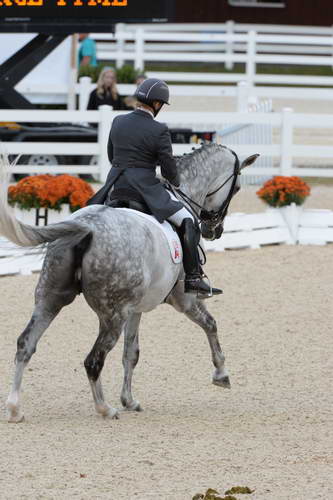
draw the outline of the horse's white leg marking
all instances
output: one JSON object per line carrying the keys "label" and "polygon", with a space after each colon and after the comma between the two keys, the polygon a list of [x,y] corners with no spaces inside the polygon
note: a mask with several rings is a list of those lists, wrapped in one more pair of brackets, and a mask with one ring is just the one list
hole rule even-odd
{"label": "horse's white leg marking", "polygon": [[36,350],[37,343],[45,331],[60,309],[53,312],[39,305],[36,307],[31,319],[25,329],[19,337],[17,342],[16,365],[13,383],[11,390],[7,399],[8,419],[9,422],[18,423],[24,421],[24,416],[20,409],[19,400],[20,392],[24,370],[33,354]]}
{"label": "horse's white leg marking", "polygon": [[123,357],[124,377],[121,395],[121,401],[124,408],[131,411],[141,411],[141,407],[139,402],[133,399],[131,387],[133,372],[139,358],[139,353],[138,332],[141,314],[133,314],[127,321],[125,329],[124,348]]}
{"label": "horse's white leg marking", "polygon": [[25,364],[21,362],[16,365],[16,367],[12,387],[7,400],[6,404],[8,412],[8,422],[13,423],[19,423],[24,420],[24,416],[20,409],[19,402],[19,396]]}
{"label": "horse's white leg marking", "polygon": [[100,375],[103,368],[106,356],[113,348],[116,344],[119,338],[126,320],[121,315],[115,314],[112,318],[100,318],[100,331],[97,339],[92,349],[86,358],[84,363],[91,388],[96,410],[100,414],[104,417],[114,418],[118,418],[118,412],[116,408],[114,408],[105,402]]}
{"label": "horse's white leg marking", "polygon": [[213,376],[212,383],[225,388],[230,388],[230,382],[228,373],[225,367],[225,357],[222,351],[217,334],[217,328],[215,320],[207,310],[203,302],[199,300],[194,296],[189,294],[184,294],[182,287],[182,283],[180,282],[169,297],[167,302],[177,310],[186,314],[186,316],[198,325],[205,331],[211,350],[212,359],[215,369]]}
{"label": "horse's white leg marking", "polygon": [[101,380],[101,376],[95,382],[90,379],[89,380],[97,413],[103,416],[114,419],[118,419],[118,410],[109,405],[105,402],[102,385]]}

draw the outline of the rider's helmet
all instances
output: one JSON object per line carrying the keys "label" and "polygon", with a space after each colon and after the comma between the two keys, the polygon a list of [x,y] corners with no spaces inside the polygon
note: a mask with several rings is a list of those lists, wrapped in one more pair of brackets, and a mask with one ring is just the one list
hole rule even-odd
{"label": "rider's helmet", "polygon": [[137,88],[134,94],[138,101],[148,105],[151,105],[154,100],[160,101],[165,104],[169,104],[169,89],[167,85],[164,81],[158,79],[152,78],[148,78],[141,83]]}

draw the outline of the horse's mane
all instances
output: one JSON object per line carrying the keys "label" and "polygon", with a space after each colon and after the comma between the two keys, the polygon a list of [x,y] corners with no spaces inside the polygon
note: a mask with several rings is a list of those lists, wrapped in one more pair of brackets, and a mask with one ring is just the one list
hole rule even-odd
{"label": "horse's mane", "polygon": [[225,148],[226,147],[219,144],[213,143],[203,144],[200,148],[194,148],[192,152],[185,154],[181,156],[175,157],[177,165],[180,171],[183,171],[190,167],[201,164],[203,162],[207,161],[209,156]]}

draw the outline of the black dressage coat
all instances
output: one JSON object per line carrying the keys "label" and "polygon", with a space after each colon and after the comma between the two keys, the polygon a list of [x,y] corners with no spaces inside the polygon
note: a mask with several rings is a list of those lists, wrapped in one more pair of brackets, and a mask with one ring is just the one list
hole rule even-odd
{"label": "black dressage coat", "polygon": [[172,200],[168,192],[156,176],[156,166],[160,164],[162,176],[175,186],[179,186],[179,177],[175,160],[172,155],[172,149],[170,133],[166,125],[154,120],[150,114],[137,108],[134,112],[118,116],[113,120],[108,143],[108,154],[112,167],[108,175],[105,185],[88,201],[88,205],[105,203],[107,199],[122,199],[127,200],[132,199],[145,203],[158,221],[162,222],[183,207],[182,203]]}

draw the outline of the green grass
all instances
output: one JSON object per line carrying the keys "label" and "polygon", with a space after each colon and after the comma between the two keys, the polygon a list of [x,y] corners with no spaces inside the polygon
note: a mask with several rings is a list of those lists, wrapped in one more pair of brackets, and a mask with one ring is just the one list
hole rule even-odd
{"label": "green grass", "polygon": [[[146,72],[151,71],[186,72],[213,73],[233,74],[234,73],[245,73],[245,65],[239,63],[235,64],[233,70],[227,70],[223,63],[207,63],[193,62],[185,63],[187,62],[173,63],[162,62],[160,63],[147,63],[145,69]],[[325,66],[286,65],[259,64],[257,66],[257,74],[288,75],[293,75],[297,76],[301,75],[310,76],[333,76],[333,68]],[[233,83],[224,83],[224,85],[233,85]],[[279,86],[283,86],[280,83]]]}
{"label": "green grass", "polygon": [[[169,63],[167,62],[162,62],[158,63],[146,63],[146,71],[170,71],[193,72],[203,72],[208,71],[214,73],[245,73],[245,64],[237,63],[234,66],[233,70],[227,70],[223,63],[178,62]],[[333,68],[326,66],[289,65],[263,64],[257,64],[257,73],[262,74],[298,75],[329,76],[333,76]]]}

